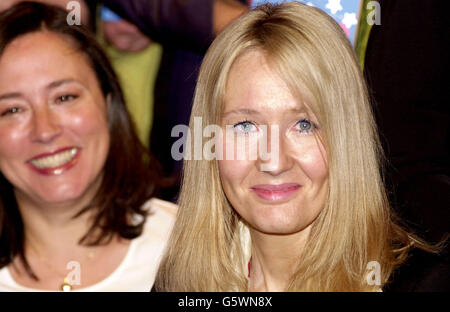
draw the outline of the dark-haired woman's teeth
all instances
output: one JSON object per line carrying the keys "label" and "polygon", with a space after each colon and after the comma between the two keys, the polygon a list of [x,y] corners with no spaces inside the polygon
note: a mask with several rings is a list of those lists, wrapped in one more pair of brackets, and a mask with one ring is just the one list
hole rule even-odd
{"label": "dark-haired woman's teeth", "polygon": [[73,159],[77,152],[77,148],[73,148],[68,150],[67,150],[57,154],[32,160],[31,163],[36,167],[40,169],[55,168],[63,165],[69,162]]}

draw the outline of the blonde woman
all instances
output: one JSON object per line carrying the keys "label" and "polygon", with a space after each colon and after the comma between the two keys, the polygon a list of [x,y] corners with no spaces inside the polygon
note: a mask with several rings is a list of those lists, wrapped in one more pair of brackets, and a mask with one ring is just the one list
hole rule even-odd
{"label": "blonde woman", "polygon": [[[388,281],[394,269],[406,259],[409,250],[414,245],[427,249],[432,249],[393,223],[380,172],[381,151],[365,85],[352,49],[339,25],[321,11],[298,3],[286,3],[277,6],[265,5],[240,18],[219,35],[209,50],[202,65],[196,91],[190,126],[195,137],[195,125],[201,116],[203,125],[219,125],[223,131],[215,151],[222,150],[222,159],[186,160],[179,213],[166,255],[161,264],[155,285],[156,291],[380,291]],[[271,153],[271,158],[251,158],[250,153],[258,147],[251,138],[275,138],[277,154]],[[245,141],[245,157],[229,157],[238,155],[238,138]],[[191,140],[194,147],[197,138]]]}

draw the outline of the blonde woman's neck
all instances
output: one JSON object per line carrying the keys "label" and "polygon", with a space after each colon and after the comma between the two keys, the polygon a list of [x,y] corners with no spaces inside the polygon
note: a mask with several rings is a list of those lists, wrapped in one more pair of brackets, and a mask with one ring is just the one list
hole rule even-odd
{"label": "blonde woman's neck", "polygon": [[304,247],[310,230],[310,225],[309,227],[297,233],[286,235],[274,235],[263,233],[250,229],[250,233],[252,242],[252,248],[249,279],[249,291],[285,291],[288,286],[289,280],[295,272],[299,259]]}

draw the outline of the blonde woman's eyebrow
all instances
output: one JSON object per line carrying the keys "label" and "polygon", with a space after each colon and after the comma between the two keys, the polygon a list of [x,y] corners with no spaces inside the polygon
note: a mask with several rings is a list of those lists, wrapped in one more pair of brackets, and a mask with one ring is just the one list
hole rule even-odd
{"label": "blonde woman's eyebrow", "polygon": [[222,118],[225,118],[231,115],[243,114],[248,115],[260,115],[262,114],[258,111],[251,109],[244,108],[242,109],[233,110],[223,113]]}
{"label": "blonde woman's eyebrow", "polygon": [[300,107],[296,107],[288,110],[288,113],[292,113],[296,114],[307,113],[310,111],[303,106]]}
{"label": "blonde woman's eyebrow", "polygon": [[[255,115],[257,116],[262,114],[258,111],[253,109],[243,108],[244,109],[239,109],[228,111],[224,113],[223,112],[222,118],[225,118],[230,116],[231,115]],[[291,115],[292,114],[311,114],[312,112],[304,106],[300,106],[302,107],[297,107],[289,109],[286,112]]]}

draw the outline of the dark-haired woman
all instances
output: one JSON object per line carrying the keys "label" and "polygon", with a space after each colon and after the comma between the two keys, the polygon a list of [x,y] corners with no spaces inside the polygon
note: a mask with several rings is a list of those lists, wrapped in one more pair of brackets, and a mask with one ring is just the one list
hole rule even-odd
{"label": "dark-haired woman", "polygon": [[160,257],[171,229],[177,206],[155,199],[148,200],[155,195],[157,177],[153,162],[135,135],[115,74],[94,37],[82,26],[69,26],[66,20],[68,13],[59,8],[36,3],[23,2],[0,14],[0,291],[53,290],[122,291],[149,291],[152,285]]}

